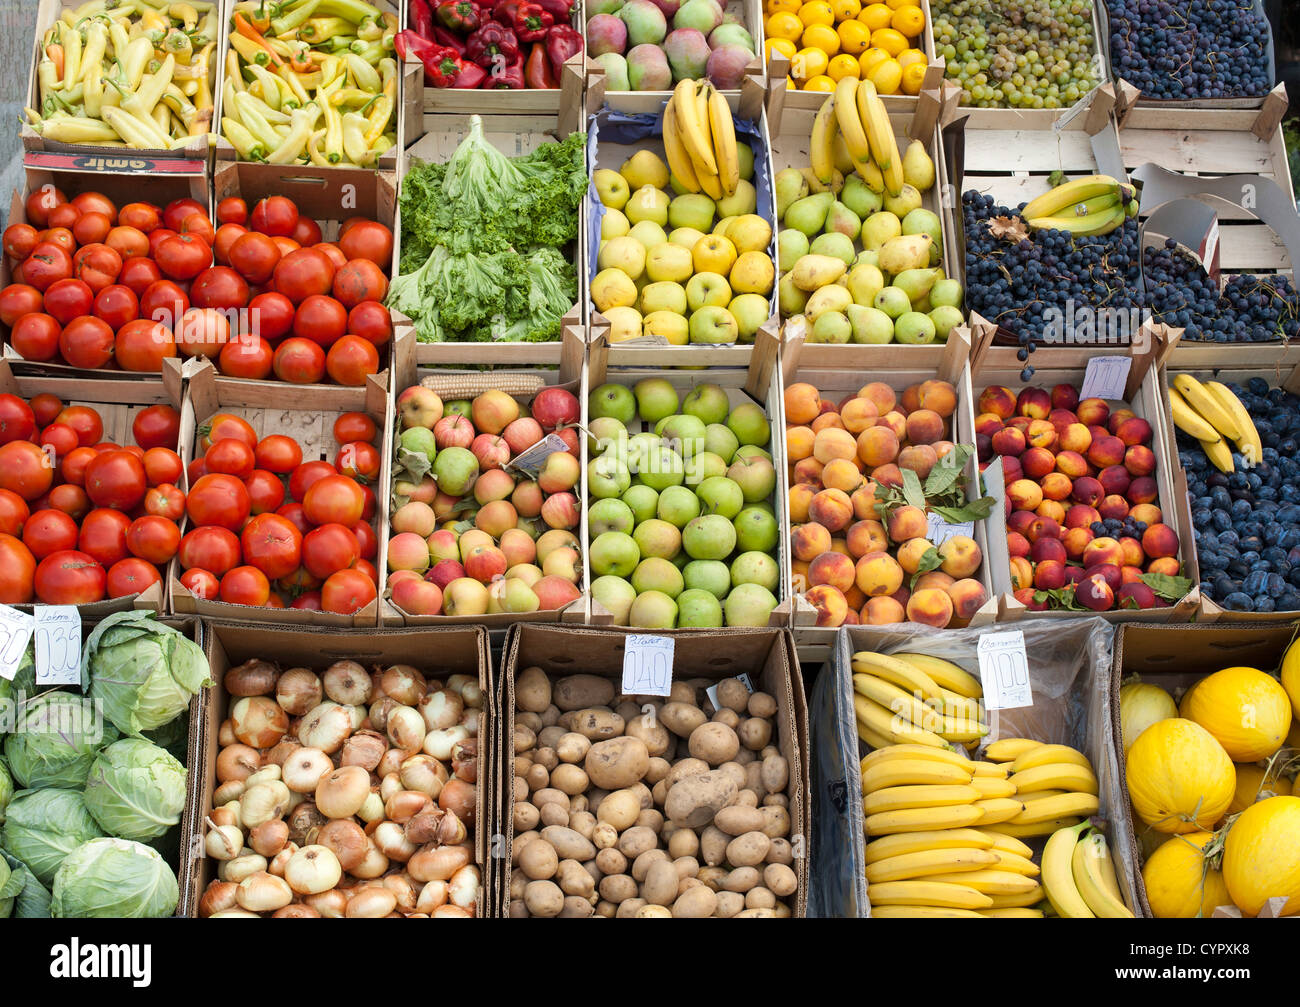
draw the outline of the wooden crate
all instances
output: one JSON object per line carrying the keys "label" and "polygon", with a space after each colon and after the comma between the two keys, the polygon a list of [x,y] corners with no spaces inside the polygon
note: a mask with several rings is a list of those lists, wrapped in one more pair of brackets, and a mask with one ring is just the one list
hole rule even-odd
{"label": "wooden crate", "polygon": [[[719,385],[726,393],[732,407],[748,402],[756,402],[764,407],[773,435],[767,447],[777,474],[774,505],[778,528],[777,558],[780,578],[776,595],[778,603],[767,625],[784,627],[789,624],[791,611],[789,540],[789,524],[784,481],[784,441],[781,436],[781,392],[777,340],[770,331],[760,330],[747,367],[706,367],[665,370],[652,353],[608,344],[602,336],[590,345],[586,382],[587,390],[609,382],[630,386],[645,378],[664,378],[672,384],[682,398],[695,386],[707,382]],[[598,625],[611,625],[611,614],[590,597],[590,569],[584,566],[584,591],[589,599],[588,622]],[[584,452],[582,545],[584,556],[588,555],[590,539],[586,512],[591,502],[587,486],[587,446],[584,440]],[[633,435],[649,426],[637,416],[627,427]],[[590,426],[588,395],[583,393],[583,427]],[[707,630],[682,630],[686,632],[712,632]]]}
{"label": "wooden crate", "polygon": [[[957,390],[958,404],[952,420],[952,440],[973,450],[965,481],[968,500],[981,497],[975,459],[974,417],[968,346],[964,332],[957,331],[949,338],[948,355],[935,365],[917,361],[908,351],[914,348],[891,345],[838,347],[844,351],[833,363],[826,364],[817,356],[805,361],[805,349],[798,337],[786,341],[781,354],[782,390],[797,382],[807,382],[817,387],[825,399],[835,402],[853,394],[870,381],[883,381],[900,392],[909,385],[936,378],[951,382]],[[839,627],[817,627],[817,613],[792,577],[789,593],[793,601],[793,631],[801,662],[831,661]],[[978,576],[987,594],[987,601],[970,621],[973,626],[989,625],[995,620],[998,608],[991,571],[990,542],[992,518],[976,523],[973,536],[985,558]],[[783,468],[781,490],[789,497],[790,472]],[[781,428],[784,433],[786,421],[782,402]]]}
{"label": "wooden crate", "polygon": [[[936,125],[942,110],[933,95],[924,93],[909,111],[889,111],[901,154],[913,138],[924,142],[934,163],[936,180],[934,186],[923,194],[922,206],[940,218],[945,240],[941,265],[947,275],[959,275],[959,256],[953,243],[956,227],[953,216],[954,191],[947,178],[946,158]],[[917,369],[937,369],[950,352],[943,343],[914,346],[892,343],[879,346],[810,344],[806,338],[806,325],[789,325],[789,319],[778,311],[785,339],[805,336],[799,358],[803,366],[834,368],[841,362],[850,367],[861,365],[859,351],[886,350],[899,365]],[[809,149],[812,126],[817,113],[816,109],[774,106],[776,111],[770,120],[773,179],[782,170],[787,168],[806,169],[809,165]]]}
{"label": "wooden crate", "polygon": [[[205,422],[217,412],[229,413],[247,420],[260,438],[274,433],[292,436],[302,448],[303,461],[324,460],[333,462],[340,447],[333,435],[333,424],[341,413],[355,411],[367,413],[378,427],[377,444],[381,452],[392,439],[386,380],[372,374],[364,387],[318,386],[303,388],[276,382],[220,383],[210,362],[194,358],[183,367],[171,360],[168,371],[184,373],[185,395],[181,410],[180,453],[186,465],[200,453],[199,443]],[[326,627],[375,627],[378,623],[378,603],[374,601],[353,615],[240,605],[198,598],[180,583],[177,569],[170,585],[174,611],[207,618]],[[371,525],[380,525],[379,506]],[[190,529],[188,517],[182,527],[183,534]],[[380,568],[382,554],[373,562]]]}
{"label": "wooden crate", "polygon": [[[559,366],[563,357],[562,340],[549,343],[415,343],[416,363],[420,366],[467,366],[508,367]],[[524,155],[549,142],[554,142],[581,128],[581,104],[568,103],[557,112],[530,114],[494,115],[484,121],[484,137],[508,156]],[[422,138],[402,151],[400,177],[404,178],[415,161],[446,162],[469,131],[469,124],[462,114],[422,115],[425,126]],[[578,237],[571,252],[579,272],[579,300],[561,322],[564,329],[582,326],[583,263],[586,257],[584,216],[586,212],[584,207],[579,210]],[[397,272],[402,237],[400,203],[396,200],[394,276]],[[414,324],[403,314],[394,310],[395,336],[410,331],[414,340]],[[515,94],[550,93],[511,91],[494,93]]]}
{"label": "wooden crate", "polygon": [[[472,367],[480,360],[475,344],[454,344],[462,353],[458,361],[439,361],[447,366],[432,371],[422,365],[413,332],[400,333],[394,347],[394,360],[388,402],[388,435],[382,447],[383,460],[377,487],[379,552],[376,564],[379,573],[380,617],[383,625],[440,626],[471,624],[483,626],[500,636],[515,622],[584,622],[586,611],[585,598],[579,598],[561,610],[544,610],[526,614],[493,613],[476,616],[424,616],[405,613],[387,595],[387,549],[390,532],[394,445],[399,425],[395,413],[395,399],[405,389],[432,375],[439,377],[477,379],[482,376]],[[498,374],[525,374],[536,378],[538,388],[554,385],[563,386],[585,403],[585,344],[580,329],[570,327],[559,345],[561,355],[558,369],[519,366],[503,361]],[[587,437],[579,436],[582,468],[581,492],[575,491],[580,504],[585,495]],[[519,396],[522,403],[531,402],[531,396]]]}

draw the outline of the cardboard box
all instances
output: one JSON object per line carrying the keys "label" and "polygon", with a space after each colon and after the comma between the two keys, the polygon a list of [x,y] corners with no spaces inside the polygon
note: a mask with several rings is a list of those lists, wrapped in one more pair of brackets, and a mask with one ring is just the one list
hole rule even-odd
{"label": "cardboard box", "polygon": [[[97,156],[113,159],[129,156],[133,160],[197,160],[206,163],[209,149],[208,132],[191,137],[181,146],[171,149],[137,150],[125,151],[120,147],[92,144],[76,144],[48,141],[23,120],[19,134],[25,151],[60,152],[90,158]],[[27,107],[42,112],[38,73],[38,66],[44,54],[43,43],[46,32],[64,15],[81,10],[84,5],[73,0],[39,0],[35,15],[35,32],[25,97]],[[213,0],[210,24],[206,11],[201,13],[199,25],[216,44],[209,59],[209,85],[213,94],[212,125],[219,124],[219,67],[227,42],[227,20],[221,17],[222,0]],[[147,170],[163,172],[168,168],[161,164]]]}
{"label": "cardboard box", "polygon": [[[977,648],[984,629],[940,630],[905,624],[885,627],[844,626],[837,639],[834,664],[824,668],[814,685],[811,701],[813,783],[816,791],[813,855],[813,882],[810,916],[861,917],[870,916],[869,887],[866,882],[860,759],[871,749],[857,738],[851,661],[855,651],[922,653],[950,660],[978,676]],[[1034,703],[1031,707],[994,711],[989,716],[990,734],[982,740],[985,745],[999,738],[1023,737],[1075,747],[1087,756],[1099,780],[1099,818],[1106,822],[1105,830],[1126,906],[1135,907],[1136,864],[1122,768],[1115,755],[1115,728],[1108,713],[1113,703],[1111,669],[1112,628],[1095,618],[1064,623],[1027,622],[1022,624]],[[1040,851],[1046,837],[1029,843]]]}
{"label": "cardboard box", "polygon": [[[805,854],[811,844],[811,806],[807,759],[807,726],[802,705],[803,683],[788,632],[774,629],[723,629],[704,634],[668,631],[675,639],[674,678],[706,684],[746,672],[759,690],[770,693],[777,701],[775,742],[791,768],[786,792],[799,886],[790,906],[793,917],[805,917],[808,903],[809,862]],[[507,642],[500,674],[501,763],[493,842],[500,855],[493,859],[497,897],[494,909],[500,916],[509,917],[509,891],[513,857],[513,763],[505,757],[506,740],[514,738],[515,722],[514,682],[525,668],[540,666],[553,681],[577,672],[614,680],[616,694],[621,690],[625,631],[522,625],[512,630]]]}
{"label": "cardboard box", "polygon": [[[815,354],[813,366],[804,365],[806,349],[799,337],[788,341],[782,352],[782,390],[799,381],[816,386],[826,399],[836,403],[853,394],[870,381],[883,381],[901,393],[907,386],[935,378],[950,382],[957,389],[958,404],[951,420],[951,440],[972,450],[963,481],[968,501],[982,498],[977,472],[968,339],[964,330],[954,330],[946,344],[929,347],[911,347],[898,345],[822,347],[816,349],[839,351],[833,364],[824,363],[828,357]],[[794,636],[801,660],[809,662],[830,660],[838,629],[816,626],[817,612],[803,597],[805,587],[791,580]],[[988,598],[971,621],[976,627],[994,622],[998,609],[989,540],[993,535],[991,518],[975,523],[973,536],[985,559],[976,577],[984,587]],[[785,468],[781,472],[782,491],[789,502],[790,472]],[[782,431],[786,425],[783,403],[781,421]],[[924,351],[926,358],[918,361],[918,351]]]}
{"label": "cardboard box", "polygon": [[[376,563],[380,573],[379,590],[382,622],[386,625],[429,626],[473,624],[486,626],[492,630],[503,630],[517,622],[585,621],[585,599],[579,598],[561,610],[544,610],[526,614],[486,614],[477,616],[413,615],[402,611],[387,595],[387,550],[390,533],[389,519],[393,510],[392,491],[394,464],[394,443],[400,424],[395,415],[395,398],[406,388],[427,381],[449,382],[449,389],[462,389],[452,394],[439,393],[445,399],[473,396],[490,387],[492,377],[475,370],[429,369],[417,368],[414,333],[409,330],[400,334],[394,348],[395,365],[388,409],[390,424],[377,491],[379,498],[379,553]],[[561,347],[564,354],[559,371],[514,368],[500,373],[527,376],[535,382],[538,390],[551,385],[562,386],[585,403],[586,397],[583,363],[585,346],[575,331],[569,331]],[[586,437],[580,436],[584,481]],[[521,403],[531,402],[533,395],[519,396]],[[466,350],[477,344],[464,344]]]}
{"label": "cardboard box", "polygon": [[[1153,340],[1146,350],[1131,349],[1127,355],[1131,357],[1126,400],[1109,400],[1112,409],[1126,406],[1152,426],[1151,448],[1157,464],[1151,477],[1156,481],[1162,522],[1172,528],[1178,536],[1182,575],[1196,585],[1199,579],[1184,472],[1170,451],[1166,428],[1167,408],[1156,365],[1159,343]],[[1058,350],[1042,361],[1029,382],[1021,380],[1019,363],[1012,370],[985,364],[986,357],[977,356],[972,366],[973,386],[976,397],[988,386],[1003,385],[1018,393],[1026,385],[1049,389],[1060,382],[1080,388],[1092,350],[1083,348],[1075,350]],[[1029,612],[1013,595],[1006,538],[1006,514],[1000,503],[990,516],[989,545],[994,588],[1001,597],[1000,620],[1043,619],[1060,621],[1094,614],[1062,611]],[[1201,599],[1195,585],[1186,596],[1168,607],[1143,610],[1115,609],[1097,614],[1111,622],[1188,622],[1199,615]],[[1004,500],[1000,465],[990,465],[985,475],[993,495]]]}
{"label": "cardboard box", "polygon": [[[123,380],[106,377],[88,384],[68,377],[49,377],[37,375],[15,375],[10,362],[0,358],[0,393],[17,395],[26,401],[41,393],[55,395],[67,405],[86,405],[95,409],[103,422],[103,440],[123,445],[135,445],[132,423],[136,415],[152,404],[167,404],[180,409],[182,402],[182,387],[178,377],[165,375],[166,380]],[[142,593],[124,598],[110,599],[77,606],[84,618],[100,618],[113,612],[134,608],[148,608],[160,613],[170,610],[167,588],[172,564],[160,571],[164,580]],[[32,609],[32,604],[21,604],[12,606],[27,611]]]}
{"label": "cardboard box", "polygon": [[[341,446],[334,440],[333,425],[339,414],[351,411],[365,412],[376,422],[379,432],[376,445],[383,454],[384,446],[392,442],[391,411],[388,407],[387,387],[378,376],[371,376],[365,387],[314,386],[309,389],[277,382],[219,382],[210,361],[195,358],[183,370],[186,380],[180,432],[180,452],[186,465],[201,453],[200,443],[205,422],[217,412],[228,412],[249,421],[260,438],[272,434],[286,434],[296,439],[303,451],[303,460],[325,460],[333,462]],[[378,598],[352,616],[293,609],[257,608],[198,598],[180,583],[178,567],[170,584],[175,611],[211,618],[237,619],[257,623],[308,625],[318,627],[375,627],[378,622]],[[373,523],[379,536],[379,502]],[[182,526],[183,533],[191,527],[188,516]],[[382,553],[375,558],[377,569],[382,563]],[[173,361],[169,361],[174,372],[182,369]]]}
{"label": "cardboard box", "polygon": [[[24,155],[22,189],[12,193],[7,219],[8,225],[27,223],[26,198],[50,185],[63,193],[69,200],[84,192],[99,192],[112,200],[119,209],[128,203],[147,200],[163,208],[174,199],[193,198],[211,210],[206,159],[162,158],[143,152],[108,150],[79,153],[37,150]],[[19,373],[43,373],[96,381],[108,378],[119,380],[157,380],[158,375],[120,370],[113,361],[103,369],[91,370],[71,367],[57,359],[50,363],[26,361],[9,345],[10,328],[0,323],[3,356],[15,365]],[[13,264],[8,256],[0,256],[0,289],[12,282]]]}
{"label": "cardboard box", "polygon": [[[784,470],[784,440],[782,436],[780,376],[777,366],[778,350],[775,337],[767,330],[760,330],[748,368],[665,369],[646,366],[645,358],[656,355],[644,351],[606,345],[602,336],[590,346],[587,382],[588,390],[609,382],[631,387],[644,378],[663,378],[672,384],[682,400],[696,385],[707,382],[718,384],[727,394],[731,409],[749,401],[762,405],[771,428],[771,439],[765,447],[771,454],[777,478],[773,504],[778,526],[777,559],[781,577],[775,594],[778,604],[769,617],[768,626],[788,626],[791,611],[789,539],[788,496],[783,487]],[[585,557],[589,555],[590,537],[587,516],[591,503],[587,477],[588,439],[584,437],[582,549]],[[598,625],[609,624],[612,618],[610,612],[590,598],[589,621]],[[638,416],[627,425],[631,435],[653,427]],[[590,426],[588,393],[582,399],[584,428]],[[591,574],[589,564],[584,566],[584,591],[590,592]]]}
{"label": "cardboard box", "polygon": [[[1270,670],[1277,666],[1295,637],[1297,613],[1291,613],[1292,623],[1270,625],[1236,624],[1238,613],[1227,614],[1234,621],[1210,625],[1164,626],[1131,624],[1118,628],[1109,683],[1109,732],[1114,743],[1121,784],[1126,775],[1126,755],[1122,741],[1120,713],[1120,688],[1128,676],[1139,676],[1143,682],[1159,686],[1176,696],[1203,677],[1228,667],[1249,667]],[[1129,844],[1127,859],[1132,864],[1138,915],[1153,916],[1142,874],[1144,834],[1153,831],[1135,816],[1126,784],[1122,790],[1122,814],[1129,824]]]}
{"label": "cardboard box", "polygon": [[490,916],[487,894],[489,825],[492,815],[497,741],[496,711],[490,702],[495,690],[485,631],[474,626],[441,630],[387,630],[381,635],[371,630],[332,630],[323,638],[317,629],[230,621],[204,621],[205,648],[215,685],[196,697],[191,707],[194,727],[191,734],[190,786],[184,828],[190,855],[182,885],[182,916],[197,917],[199,900],[208,883],[217,877],[217,865],[204,855],[205,819],[210,815],[215,787],[219,727],[228,715],[231,699],[223,684],[226,671],[250,659],[263,659],[286,669],[304,666],[321,673],[333,661],[352,660],[377,670],[399,663],[412,665],[436,681],[455,673],[476,677],[485,698],[479,720],[479,758],[481,763],[474,828],[475,860],[484,876],[478,916]]}

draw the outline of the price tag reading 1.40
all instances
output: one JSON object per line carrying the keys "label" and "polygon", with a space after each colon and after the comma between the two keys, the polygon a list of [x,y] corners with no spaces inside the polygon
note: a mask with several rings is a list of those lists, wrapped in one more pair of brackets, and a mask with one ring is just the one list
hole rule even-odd
{"label": "price tag reading 1.40", "polygon": [[0,605],[0,678],[12,680],[16,675],[26,649],[31,638],[35,622],[32,616],[8,606]]}
{"label": "price tag reading 1.40", "polygon": [[977,651],[986,709],[991,710],[1033,706],[1032,691],[1028,671],[1023,632],[1018,630],[981,634]]}
{"label": "price tag reading 1.40", "polygon": [[629,635],[625,641],[625,653],[623,666],[622,693],[626,695],[642,695],[669,696],[671,691],[675,643],[674,638],[649,635]]}
{"label": "price tag reading 1.40", "polygon": [[36,606],[35,611],[35,650],[36,684],[41,685],[62,685],[79,684],[81,680],[81,621],[76,606]]}

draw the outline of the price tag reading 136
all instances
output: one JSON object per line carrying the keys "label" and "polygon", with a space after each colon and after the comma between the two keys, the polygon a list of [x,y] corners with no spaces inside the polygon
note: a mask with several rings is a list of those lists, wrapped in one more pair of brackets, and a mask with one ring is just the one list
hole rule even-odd
{"label": "price tag reading 136", "polygon": [[984,693],[984,703],[987,710],[1005,709],[1032,706],[1033,700],[1027,664],[1023,632],[1018,630],[982,634],[980,638],[977,652]]}
{"label": "price tag reading 136", "polygon": [[626,638],[622,682],[622,692],[626,695],[642,695],[669,696],[671,691],[675,642],[673,638],[649,635],[631,635]]}
{"label": "price tag reading 136", "polygon": [[35,611],[35,652],[36,684],[41,685],[64,685],[79,684],[81,680],[81,621],[76,606],[36,606]]}

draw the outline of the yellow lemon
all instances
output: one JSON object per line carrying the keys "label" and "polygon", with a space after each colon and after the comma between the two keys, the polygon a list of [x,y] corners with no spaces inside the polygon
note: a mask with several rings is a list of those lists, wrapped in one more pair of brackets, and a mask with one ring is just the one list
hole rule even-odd
{"label": "yellow lemon", "polygon": [[774,52],[779,53],[788,59],[792,59],[797,51],[795,43],[788,39],[780,38],[767,38],[765,41],[765,54],[769,60]]}
{"label": "yellow lemon", "polygon": [[809,0],[799,8],[798,16],[805,27],[817,24],[833,27],[835,18],[831,5],[827,0]]}
{"label": "yellow lemon", "polygon": [[837,83],[827,75],[819,75],[811,78],[804,84],[803,90],[810,91],[828,93],[834,92]]}
{"label": "yellow lemon", "polygon": [[896,57],[908,48],[908,40],[899,32],[891,28],[881,28],[872,31],[872,46],[884,49],[892,57]]}
{"label": "yellow lemon", "polygon": [[828,67],[829,57],[827,53],[817,48],[803,48],[798,51],[792,61],[792,75],[798,79],[808,81],[817,76],[824,75]]}
{"label": "yellow lemon", "polygon": [[862,7],[860,0],[832,0],[832,9],[837,22],[856,19],[861,11]]}
{"label": "yellow lemon", "polygon": [[902,71],[898,63],[894,59],[889,59],[878,64],[869,76],[880,95],[890,95],[898,93],[902,77]]}
{"label": "yellow lemon", "polygon": [[860,55],[870,44],[870,32],[866,25],[857,20],[844,20],[836,28],[841,51],[856,56]]}
{"label": "yellow lemon", "polygon": [[892,13],[889,8],[882,3],[872,3],[863,9],[857,17],[862,22],[873,32],[877,30],[889,27],[892,17]]}
{"label": "yellow lemon", "polygon": [[915,6],[914,0],[883,0],[891,10],[900,8],[904,6]]}
{"label": "yellow lemon", "polygon": [[883,61],[890,59],[890,55],[882,49],[873,47],[863,51],[859,57],[862,78],[869,78],[873,70]]}
{"label": "yellow lemon", "polygon": [[772,14],[765,23],[764,29],[767,37],[787,40],[793,43],[798,42],[804,30],[804,25],[795,13],[783,11]]}
{"label": "yellow lemon", "polygon": [[859,78],[860,70],[857,58],[848,54],[838,54],[831,59],[828,66],[827,75],[837,82],[845,77]]}
{"label": "yellow lemon", "polygon": [[804,32],[801,40],[804,48],[814,48],[825,52],[828,57],[833,56],[839,52],[839,37],[834,29],[826,25],[816,24],[808,27]]}
{"label": "yellow lemon", "polygon": [[764,11],[766,15],[770,15],[778,13],[788,13],[797,14],[799,9],[802,4],[801,0],[767,0],[764,6]]}
{"label": "yellow lemon", "polygon": [[902,70],[901,87],[904,94],[916,96],[921,89],[927,68],[927,63],[913,63]]}
{"label": "yellow lemon", "polygon": [[909,5],[897,8],[891,17],[890,26],[909,39],[919,37],[925,26],[925,19],[924,14],[920,7]]}
{"label": "yellow lemon", "polygon": [[900,65],[905,71],[910,66],[917,63],[924,65],[928,62],[925,53],[918,49],[914,48],[910,48],[905,50],[896,57]]}

